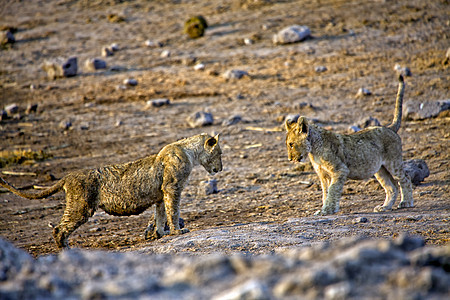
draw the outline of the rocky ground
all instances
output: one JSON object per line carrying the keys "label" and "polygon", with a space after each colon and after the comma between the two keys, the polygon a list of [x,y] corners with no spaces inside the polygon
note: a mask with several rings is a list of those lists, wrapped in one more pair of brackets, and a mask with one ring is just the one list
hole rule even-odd
{"label": "rocky ground", "polygon": [[[182,197],[181,215],[191,233],[178,237],[165,237],[157,241],[144,241],[143,232],[152,215],[152,210],[134,217],[112,217],[100,211],[70,237],[70,246],[87,250],[138,251],[147,258],[159,254],[171,261],[177,260],[175,253],[190,254],[277,254],[290,248],[301,252],[321,244],[361,235],[369,237],[376,249],[380,238],[396,239],[403,234],[420,237],[426,245],[419,251],[431,251],[435,245],[448,247],[450,236],[449,113],[450,85],[447,52],[449,41],[448,1],[335,1],[139,1],[81,1],[7,1],[0,4],[0,30],[12,29],[16,43],[3,45],[0,54],[0,108],[8,111],[0,120],[0,141],[2,160],[28,149],[36,155],[2,166],[2,176],[16,186],[26,189],[51,185],[67,173],[79,169],[134,160],[159,151],[167,143],[202,132],[221,134],[224,170],[215,176],[219,193],[205,195],[202,182],[213,179],[200,167],[195,169]],[[415,208],[373,214],[373,208],[384,201],[384,192],[375,179],[347,182],[341,202],[341,210],[334,216],[316,217],[312,215],[321,205],[320,183],[309,164],[292,164],[288,161],[284,141],[283,122],[287,116],[301,114],[332,130],[344,132],[372,116],[387,125],[392,119],[397,83],[396,64],[411,71],[406,78],[405,110],[414,106],[434,105],[433,112],[425,115],[405,114],[399,133],[402,139],[404,159],[424,159],[431,175],[414,188]],[[45,256],[57,252],[48,223],[57,224],[64,210],[64,194],[60,193],[44,200],[26,200],[0,189],[0,236],[38,259],[35,263],[48,258],[59,261],[64,254]],[[46,60],[74,57],[78,60],[77,76],[49,80],[42,66]],[[271,39],[279,30],[294,24],[309,26],[312,36],[302,42],[275,46]],[[183,33],[184,20],[202,14],[209,24],[203,37],[193,40]],[[213,125],[192,128],[186,118],[200,110],[213,115]],[[106,69],[93,70],[84,63],[93,57],[106,61]],[[248,73],[240,79],[228,79],[224,76],[231,69]],[[116,43],[118,49],[110,56],[102,57],[102,48]],[[170,103],[157,107],[150,105],[154,99],[168,99]],[[419,296],[444,290],[417,290]],[[356,95],[361,88],[369,91],[369,95]],[[270,290],[276,285],[265,282]],[[90,255],[81,250],[76,255]]]}

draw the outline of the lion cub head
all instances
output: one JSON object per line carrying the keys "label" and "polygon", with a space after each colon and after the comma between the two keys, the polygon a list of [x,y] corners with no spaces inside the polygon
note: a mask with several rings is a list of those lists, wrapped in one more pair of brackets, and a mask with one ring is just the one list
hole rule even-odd
{"label": "lion cub head", "polygon": [[206,171],[213,175],[221,171],[222,171],[222,161],[221,157],[222,153],[219,143],[219,135],[215,135],[217,136],[207,138],[204,143],[201,155],[199,156],[199,160],[200,164],[204,167]]}
{"label": "lion cub head", "polygon": [[299,117],[297,121],[290,120],[286,120],[285,126],[287,131],[286,140],[286,144],[288,153],[288,157],[289,161],[296,162],[302,161],[307,158],[307,154],[311,151],[311,142],[309,126],[308,121],[303,117]]}

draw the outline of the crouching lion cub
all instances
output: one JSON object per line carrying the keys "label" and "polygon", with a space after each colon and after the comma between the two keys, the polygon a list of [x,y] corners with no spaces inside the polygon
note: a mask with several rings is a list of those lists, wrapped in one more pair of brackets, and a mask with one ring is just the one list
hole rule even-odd
{"label": "crouching lion cub", "polygon": [[339,202],[345,182],[347,178],[359,180],[367,179],[374,175],[385,190],[386,196],[384,204],[376,206],[374,211],[378,212],[391,210],[398,194],[397,184],[400,184],[401,198],[398,208],[413,207],[412,187],[409,177],[405,174],[402,164],[402,147],[401,140],[397,132],[400,128],[402,111],[402,105],[405,83],[400,75],[393,122],[387,126],[374,126],[349,135],[335,133],[324,129],[311,123],[305,117],[300,117],[296,122],[286,121],[285,125],[287,130],[286,143],[289,161],[300,161],[308,156],[316,173],[319,177],[323,193],[323,206],[315,215],[324,215],[336,213],[339,209]]}
{"label": "crouching lion cub", "polygon": [[156,205],[155,214],[155,226],[149,223],[144,237],[155,239],[169,233],[164,230],[166,220],[169,226],[171,235],[181,234],[190,231],[186,228],[180,229],[179,225],[180,203],[180,197],[183,189],[194,166],[202,165],[210,174],[214,174],[222,170],[221,150],[218,136],[212,137],[206,134],[202,134],[180,140],[166,146],[157,154],[151,155],[139,160],[123,164],[105,166],[96,169],[76,171],[67,175],[53,186],[39,193],[26,193],[18,190],[0,177],[0,185],[20,196],[31,199],[40,199],[48,197],[63,189],[66,193],[66,207],[60,222],[53,230],[53,236],[59,248],[68,247],[68,238],[71,233],[88,220],[99,207],[111,215],[123,216],[136,215],[141,213],[154,204]]}

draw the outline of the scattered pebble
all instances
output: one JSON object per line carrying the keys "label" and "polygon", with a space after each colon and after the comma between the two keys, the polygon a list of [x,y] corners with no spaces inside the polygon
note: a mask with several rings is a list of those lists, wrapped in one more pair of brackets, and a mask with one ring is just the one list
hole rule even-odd
{"label": "scattered pebble", "polygon": [[163,44],[161,42],[149,40],[146,40],[144,43],[144,45],[150,48],[158,48],[163,46]]}
{"label": "scattered pebble", "polygon": [[242,117],[239,115],[235,115],[231,117],[226,120],[225,119],[222,123],[223,126],[229,126],[234,125],[242,121]]}
{"label": "scattered pebble", "polygon": [[165,58],[169,57],[171,56],[171,52],[168,50],[164,50],[163,52],[162,50],[160,57]]}
{"label": "scattered pebble", "polygon": [[244,76],[248,76],[249,75],[247,71],[239,70],[235,69],[231,69],[231,70],[226,71],[223,75],[224,78],[230,80],[235,80],[243,78]]}
{"label": "scattered pebble", "polygon": [[4,110],[0,110],[0,121],[6,120],[8,116],[7,112]]}
{"label": "scattered pebble", "polygon": [[105,69],[107,68],[107,64],[106,61],[96,58],[90,58],[92,59],[87,59],[85,62],[85,66],[86,70],[91,71],[95,71],[101,69]]}
{"label": "scattered pebble", "polygon": [[123,84],[127,86],[134,86],[138,85],[138,81],[136,79],[130,78],[126,78],[128,79],[124,79]]}
{"label": "scattered pebble", "polygon": [[254,44],[254,40],[250,38],[244,38],[244,44],[246,45],[250,45]]}
{"label": "scattered pebble", "polygon": [[158,107],[169,105],[170,105],[170,100],[166,98],[161,98],[159,99],[148,100],[147,102],[147,106]]}
{"label": "scattered pebble", "polygon": [[10,44],[16,43],[15,42],[15,38],[13,34],[10,30],[5,30],[0,32],[0,45],[3,46]]}
{"label": "scattered pebble", "polygon": [[315,72],[317,73],[321,73],[324,72],[328,70],[327,67],[323,66],[318,66],[315,68]]}
{"label": "scattered pebble", "polygon": [[6,106],[5,105],[4,111],[6,111],[7,115],[10,116],[17,113],[19,110],[19,106],[17,104],[13,103],[14,104],[10,104]]}
{"label": "scattered pebble", "polygon": [[115,52],[119,50],[119,47],[117,43],[114,43],[110,45],[110,49],[114,52]]}
{"label": "scattered pebble", "polygon": [[360,88],[357,93],[356,96],[357,97],[363,97],[367,96],[372,95],[371,91],[365,88]]}
{"label": "scattered pebble", "polygon": [[207,195],[214,194],[218,193],[217,182],[217,180],[215,179],[210,179],[212,180],[202,181],[199,185],[198,191],[200,195]]}
{"label": "scattered pebble", "polygon": [[199,63],[194,66],[194,70],[200,71],[205,69],[205,65],[201,63]]}
{"label": "scattered pebble", "polygon": [[32,103],[28,104],[27,108],[26,109],[26,114],[36,113],[35,112],[37,111],[38,105],[39,104],[30,104]]}
{"label": "scattered pebble", "polygon": [[407,67],[403,67],[399,64],[397,64],[394,66],[394,70],[399,74],[401,74],[405,76],[412,76],[412,74],[409,68]]}
{"label": "scattered pebble", "polygon": [[206,126],[214,124],[213,123],[213,114],[201,111],[195,113],[188,116],[187,121],[190,127],[194,128]]}
{"label": "scattered pebble", "polygon": [[369,220],[365,217],[357,217],[359,218],[355,218],[353,221],[353,224],[363,223],[367,223],[368,221]]}
{"label": "scattered pebble", "polygon": [[69,59],[65,60],[61,58],[50,60],[46,60],[42,66],[42,68],[47,74],[49,79],[53,80],[54,79],[62,77],[71,77],[77,75],[78,68],[77,57],[70,57]]}
{"label": "scattered pebble", "polygon": [[283,29],[273,36],[273,40],[272,38],[274,44],[285,44],[294,43],[302,41],[311,36],[311,32],[308,26],[293,25]]}
{"label": "scattered pebble", "polygon": [[183,57],[182,60],[183,65],[190,66],[194,65],[197,61],[197,57],[189,55],[190,56]]}
{"label": "scattered pebble", "polygon": [[110,46],[106,46],[102,48],[101,53],[102,56],[105,57],[113,56],[114,55],[114,51]]}
{"label": "scattered pebble", "polygon": [[72,125],[71,121],[64,120],[59,123],[59,128],[62,128],[60,129],[67,131],[65,130],[69,130],[72,126]]}

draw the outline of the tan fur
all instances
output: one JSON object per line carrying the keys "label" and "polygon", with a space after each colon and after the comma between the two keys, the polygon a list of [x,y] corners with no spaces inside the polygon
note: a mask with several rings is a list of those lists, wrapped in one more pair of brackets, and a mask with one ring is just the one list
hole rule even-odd
{"label": "tan fur", "polygon": [[405,174],[402,164],[402,149],[401,140],[397,132],[400,127],[404,86],[403,76],[399,76],[399,85],[393,122],[387,127],[377,126],[371,127],[350,135],[333,133],[311,123],[305,117],[300,117],[297,122],[285,122],[287,132],[286,143],[289,161],[297,162],[308,156],[320,180],[323,193],[322,199],[323,203],[322,209],[315,214],[324,215],[336,213],[339,209],[339,202],[345,181],[349,178],[358,180],[367,179],[374,175],[386,192],[386,199],[383,205],[376,206],[374,210],[378,212],[391,210],[398,193],[397,185],[400,185],[401,199],[398,208],[413,207],[412,187],[409,177]]}
{"label": "tan fur", "polygon": [[68,237],[73,231],[86,222],[94,213],[99,208],[112,215],[125,216],[140,214],[154,204],[156,205],[155,214],[155,227],[150,222],[145,233],[146,238],[159,238],[168,233],[163,230],[167,220],[172,235],[185,233],[190,231],[186,228],[180,229],[179,225],[180,203],[180,197],[183,189],[194,166],[201,164],[210,174],[214,174],[222,170],[221,152],[218,136],[212,137],[206,134],[201,134],[178,141],[164,147],[158,154],[152,155],[139,160],[123,164],[105,166],[97,169],[76,171],[67,175],[49,189],[38,193],[26,193],[18,190],[0,177],[0,185],[20,196],[31,199],[39,199],[47,197],[63,189],[66,193],[66,206],[64,214],[59,224],[54,228],[53,235],[58,247],[68,247]]}

